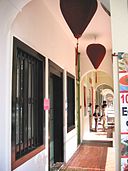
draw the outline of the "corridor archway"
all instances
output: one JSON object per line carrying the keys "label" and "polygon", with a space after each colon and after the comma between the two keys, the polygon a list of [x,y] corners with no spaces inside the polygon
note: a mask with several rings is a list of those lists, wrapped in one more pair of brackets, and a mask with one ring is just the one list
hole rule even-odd
{"label": "corridor archway", "polygon": [[[112,77],[108,75],[108,74],[103,71],[98,70],[98,71],[93,70],[87,73],[82,77],[81,84],[81,140],[85,140],[89,138],[87,137],[90,132],[89,125],[88,103],[92,103],[92,116],[93,114],[95,109],[95,105],[97,104],[100,106],[102,106],[102,102],[105,100],[107,100],[107,102],[111,101],[104,98],[108,98],[107,97],[105,93],[103,95],[103,90],[110,89],[108,90],[112,91],[111,93],[109,92],[108,91],[108,96],[110,96],[109,94],[112,94],[113,91],[113,81]],[[112,102],[113,104],[113,100],[112,98]],[[93,116],[92,117],[93,119]]]}
{"label": "corridor archway", "polygon": [[113,105],[113,101],[114,93],[113,88],[111,86],[104,84],[100,84],[102,85],[98,85],[96,88],[96,103],[98,104],[102,104],[103,101],[106,101],[108,106]]}

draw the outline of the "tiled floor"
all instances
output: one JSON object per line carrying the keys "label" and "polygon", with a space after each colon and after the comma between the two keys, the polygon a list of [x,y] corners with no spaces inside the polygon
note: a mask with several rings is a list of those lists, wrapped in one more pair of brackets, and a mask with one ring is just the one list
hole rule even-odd
{"label": "tiled floor", "polygon": [[106,164],[105,171],[115,171],[115,149],[111,147],[112,148],[108,147],[107,158]]}
{"label": "tiled floor", "polygon": [[107,138],[107,132],[103,132],[99,131],[97,132],[91,132],[86,134],[86,140],[96,140],[99,141],[97,140],[102,141],[113,141],[113,138]]}

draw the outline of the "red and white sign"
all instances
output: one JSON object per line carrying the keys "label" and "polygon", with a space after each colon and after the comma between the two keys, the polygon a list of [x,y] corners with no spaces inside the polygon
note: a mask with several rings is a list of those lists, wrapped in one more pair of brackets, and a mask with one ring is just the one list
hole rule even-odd
{"label": "red and white sign", "polygon": [[120,92],[120,114],[121,128],[121,133],[128,133],[128,92]]}
{"label": "red and white sign", "polygon": [[44,110],[50,110],[50,100],[48,98],[44,98]]}
{"label": "red and white sign", "polygon": [[120,102],[120,128],[121,134],[120,138],[121,143],[120,147],[121,165],[121,169],[119,170],[123,171],[128,170],[128,54],[124,53],[118,53],[118,57],[119,75],[119,84]]}

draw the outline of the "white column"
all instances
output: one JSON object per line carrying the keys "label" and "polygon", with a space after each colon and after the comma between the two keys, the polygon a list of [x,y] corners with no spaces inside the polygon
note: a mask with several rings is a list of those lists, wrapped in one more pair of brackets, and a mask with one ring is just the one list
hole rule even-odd
{"label": "white column", "polygon": [[[128,21],[127,23],[128,15],[128,1],[126,0],[110,0],[111,18],[112,37],[112,48],[113,53],[124,52],[128,52],[128,43],[127,45],[128,39]],[[113,65],[114,71],[113,69],[114,83],[114,96],[115,122],[115,143],[116,165],[116,171],[120,171],[120,164],[121,166],[120,159],[120,137],[120,116],[119,118],[120,112],[119,96],[118,77],[118,70],[117,57],[114,57],[113,61]]]}
{"label": "white column", "polygon": [[118,80],[119,82],[118,75],[118,63],[117,56],[113,57],[113,70],[114,76],[113,74],[114,80],[114,103],[115,119],[115,135],[114,139],[115,155],[115,161],[116,159],[115,163],[116,171],[120,171],[121,166],[120,151],[120,110],[119,95],[119,89]]}

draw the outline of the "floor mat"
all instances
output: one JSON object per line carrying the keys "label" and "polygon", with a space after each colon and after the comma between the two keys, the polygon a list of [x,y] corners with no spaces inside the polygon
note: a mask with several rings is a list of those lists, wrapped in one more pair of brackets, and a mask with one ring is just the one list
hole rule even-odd
{"label": "floor mat", "polygon": [[100,171],[105,171],[106,160],[107,156],[107,147],[102,147],[104,146],[100,147],[94,146],[81,145],[74,155],[73,156],[72,158],[62,170],[69,171],[97,171],[95,170]]}

